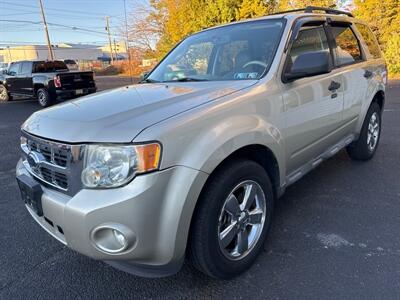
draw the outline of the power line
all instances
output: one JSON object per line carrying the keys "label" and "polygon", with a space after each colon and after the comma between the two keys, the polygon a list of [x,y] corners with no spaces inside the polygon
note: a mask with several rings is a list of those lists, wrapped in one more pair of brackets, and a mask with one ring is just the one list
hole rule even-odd
{"label": "power line", "polygon": [[[64,13],[66,12],[78,14],[83,14],[86,16],[91,14],[92,15],[97,15],[103,17],[107,14],[105,13],[86,12],[72,10],[64,9],[61,11]],[[0,1],[0,3],[2,3],[14,6],[33,8],[37,8],[35,6],[31,5],[22,4],[5,1]],[[46,10],[57,11],[59,14],[60,10],[58,9],[47,8]],[[118,16],[117,14],[116,16]]]}
{"label": "power line", "polygon": [[35,21],[19,20],[14,20],[0,19],[0,22],[7,22],[22,23],[38,24],[40,24],[40,21],[35,22]]}
{"label": "power line", "polygon": [[35,11],[35,13],[33,12],[29,12],[25,13],[20,13],[6,14],[2,14],[3,18],[5,16],[13,16],[18,15],[18,16],[22,15],[37,14]]}
{"label": "power line", "polygon": [[[101,46],[97,47],[92,47],[94,48],[85,47],[75,47],[71,48],[67,47],[52,47],[53,51],[63,50],[97,50],[95,49],[101,50],[99,49]],[[9,49],[15,51],[13,50],[20,51],[24,51],[28,50],[27,48],[9,47],[0,47],[0,50]],[[33,45],[36,46],[41,46],[46,47],[46,45]],[[36,49],[39,50],[41,49]],[[45,50],[44,48],[43,50]]]}
{"label": "power line", "polygon": [[[60,27],[67,28],[74,30],[87,32],[102,35],[107,35],[107,32],[99,31],[85,28],[81,27],[68,25],[50,22],[47,22],[48,25],[56,26]],[[40,21],[36,21],[18,20],[14,20],[0,19],[0,22],[22,23],[33,24],[38,24],[42,23]],[[117,34],[113,34],[117,36],[123,37],[123,35]]]}

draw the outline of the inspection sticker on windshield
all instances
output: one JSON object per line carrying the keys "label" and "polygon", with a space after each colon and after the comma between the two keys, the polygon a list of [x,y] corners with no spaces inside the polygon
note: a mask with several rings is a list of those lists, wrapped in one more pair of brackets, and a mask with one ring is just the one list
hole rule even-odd
{"label": "inspection sticker on windshield", "polygon": [[251,72],[249,73],[235,73],[234,78],[237,79],[257,79],[258,77],[258,72]]}

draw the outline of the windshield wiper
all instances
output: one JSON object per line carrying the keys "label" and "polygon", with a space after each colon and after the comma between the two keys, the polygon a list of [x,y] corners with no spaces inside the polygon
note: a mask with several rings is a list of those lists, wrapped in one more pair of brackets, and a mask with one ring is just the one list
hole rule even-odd
{"label": "windshield wiper", "polygon": [[159,83],[159,81],[147,78],[148,79],[144,79],[140,81],[138,82],[140,83]]}
{"label": "windshield wiper", "polygon": [[183,78],[179,78],[175,80],[171,81],[172,82],[176,82],[174,81],[181,82],[200,81],[209,81],[206,79],[195,78],[189,77],[185,77]]}

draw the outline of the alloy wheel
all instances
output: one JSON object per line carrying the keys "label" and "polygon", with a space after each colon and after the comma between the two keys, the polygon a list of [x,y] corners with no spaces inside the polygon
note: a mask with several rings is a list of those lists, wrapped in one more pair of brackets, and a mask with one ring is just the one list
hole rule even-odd
{"label": "alloy wheel", "polygon": [[0,86],[0,101],[6,101],[8,96],[8,94],[6,88],[4,86]]}
{"label": "alloy wheel", "polygon": [[220,214],[218,228],[218,237],[220,249],[226,258],[233,260],[239,260],[244,258],[254,247],[257,243],[263,230],[266,216],[266,199],[263,190],[257,182],[251,180],[247,180],[240,183],[234,188],[226,199]]}
{"label": "alloy wheel", "polygon": [[46,96],[43,92],[39,92],[38,95],[38,99],[39,103],[43,106],[46,105]]}
{"label": "alloy wheel", "polygon": [[367,142],[368,148],[370,152],[374,151],[375,148],[378,142],[379,135],[380,131],[379,122],[379,116],[377,112],[374,112],[371,117],[369,122],[367,136]]}

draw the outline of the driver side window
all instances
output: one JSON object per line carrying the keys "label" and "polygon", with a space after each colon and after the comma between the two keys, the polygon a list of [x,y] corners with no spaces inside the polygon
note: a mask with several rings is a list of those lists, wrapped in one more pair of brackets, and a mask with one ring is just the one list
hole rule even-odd
{"label": "driver side window", "polygon": [[15,76],[19,74],[20,65],[19,63],[15,63],[11,65],[9,69],[8,74],[12,76]]}
{"label": "driver side window", "polygon": [[286,69],[287,72],[290,72],[293,63],[299,55],[311,52],[324,51],[329,52],[329,46],[325,31],[323,26],[305,26],[300,29],[297,39],[294,42],[291,48],[289,56],[289,60]]}

